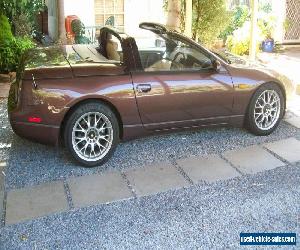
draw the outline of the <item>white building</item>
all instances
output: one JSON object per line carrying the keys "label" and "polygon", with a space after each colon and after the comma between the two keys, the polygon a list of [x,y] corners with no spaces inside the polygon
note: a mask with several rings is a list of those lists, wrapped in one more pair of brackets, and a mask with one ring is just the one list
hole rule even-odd
{"label": "white building", "polygon": [[[103,26],[109,19],[113,17],[116,27],[123,30],[130,35],[136,35],[138,32],[138,24],[143,21],[149,21],[165,23],[165,14],[163,6],[163,0],[64,0],[64,9],[65,17],[72,15],[77,15],[85,26]],[[58,37],[58,12],[57,10],[58,2],[63,0],[47,0],[45,1],[48,8],[48,29],[50,37],[54,39]]]}

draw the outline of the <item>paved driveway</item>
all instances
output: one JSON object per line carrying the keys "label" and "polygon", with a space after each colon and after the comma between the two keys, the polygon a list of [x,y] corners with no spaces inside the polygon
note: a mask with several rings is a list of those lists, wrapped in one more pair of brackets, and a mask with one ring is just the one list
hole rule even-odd
{"label": "paved driveway", "polygon": [[[0,169],[5,175],[5,183],[3,220],[0,229],[0,245],[3,249],[32,248],[42,249],[123,248],[197,248],[217,248],[226,246],[233,249],[239,246],[239,232],[299,232],[300,210],[300,130],[297,126],[297,121],[292,125],[284,121],[275,133],[267,137],[255,137],[243,129],[225,128],[204,129],[199,131],[145,138],[121,144],[113,158],[103,168],[85,169],[75,164],[64,150],[36,144],[22,139],[13,134],[8,123],[5,102],[0,100]],[[290,114],[290,119],[297,117]]]}

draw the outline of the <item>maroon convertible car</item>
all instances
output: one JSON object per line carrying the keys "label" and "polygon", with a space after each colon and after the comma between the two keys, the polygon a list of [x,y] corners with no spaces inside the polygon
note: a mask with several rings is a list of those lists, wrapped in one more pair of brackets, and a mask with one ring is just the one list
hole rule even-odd
{"label": "maroon convertible car", "polygon": [[255,135],[268,135],[276,129],[285,112],[286,93],[283,84],[266,69],[259,69],[252,65],[230,60],[222,54],[211,52],[192,40],[159,24],[151,23],[141,23],[139,27],[147,34],[147,39],[135,39],[108,27],[101,28],[98,45],[74,45],[36,49],[31,52],[24,72],[19,80],[15,81],[11,88],[8,103],[10,122],[16,134],[41,143],[58,145],[59,142],[63,142],[75,159],[85,166],[90,167],[100,165],[109,159],[120,140],[125,140],[163,131],[170,131],[207,126],[231,125],[244,126]]}

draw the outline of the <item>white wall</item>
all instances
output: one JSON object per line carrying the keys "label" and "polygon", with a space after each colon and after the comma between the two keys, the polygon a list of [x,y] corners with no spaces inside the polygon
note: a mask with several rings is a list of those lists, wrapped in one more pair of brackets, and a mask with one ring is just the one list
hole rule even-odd
{"label": "white wall", "polygon": [[286,2],[282,0],[281,1],[273,0],[272,3],[272,13],[276,18],[276,26],[274,37],[275,41],[282,42],[284,41],[285,30],[284,29],[284,24],[286,16],[285,17],[286,9]]}
{"label": "white wall", "polygon": [[47,5],[48,9],[48,32],[50,37],[54,40],[56,40],[58,35],[58,25],[57,8],[57,0],[46,0],[45,3]]}
{"label": "white wall", "polygon": [[124,28],[126,33],[132,36],[139,36],[139,28],[138,26],[140,22],[147,21],[156,22],[165,24],[166,20],[165,13],[163,7],[163,0],[125,0],[124,7],[125,18],[124,21]]}
{"label": "white wall", "polygon": [[94,4],[94,0],[64,0],[65,4],[64,9],[65,7],[65,16],[72,15],[77,15],[84,24],[86,26],[94,26],[95,24],[95,19]]}

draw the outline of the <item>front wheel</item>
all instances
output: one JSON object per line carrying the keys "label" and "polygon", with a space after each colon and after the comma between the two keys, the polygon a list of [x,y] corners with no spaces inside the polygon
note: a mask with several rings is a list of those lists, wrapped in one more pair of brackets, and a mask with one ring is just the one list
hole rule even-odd
{"label": "front wheel", "polygon": [[253,134],[262,136],[271,134],[275,130],[279,124],[283,116],[285,108],[285,99],[281,90],[276,84],[268,83],[259,88],[254,95],[251,100],[247,114],[246,119],[246,126]]}
{"label": "front wheel", "polygon": [[93,102],[91,103],[87,103],[80,106],[72,113],[67,121],[65,129],[65,142],[69,151],[78,162],[87,167],[93,167],[101,165],[109,159],[119,141],[119,127],[117,119],[114,113],[105,105],[101,103]]}

